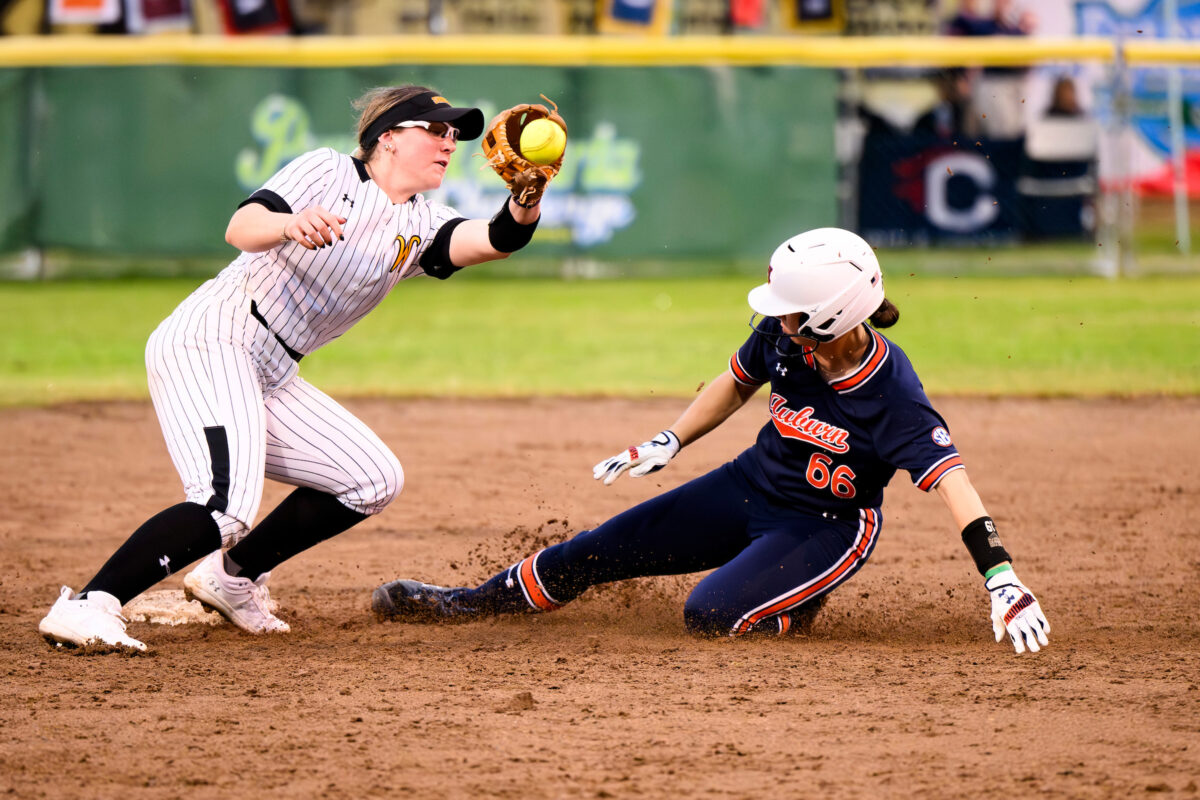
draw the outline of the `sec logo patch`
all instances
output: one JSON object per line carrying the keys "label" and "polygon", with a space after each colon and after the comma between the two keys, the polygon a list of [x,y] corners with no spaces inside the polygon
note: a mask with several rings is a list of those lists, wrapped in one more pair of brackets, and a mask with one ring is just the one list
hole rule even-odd
{"label": "sec logo patch", "polygon": [[945,428],[939,426],[932,431],[932,438],[935,443],[943,447],[949,447],[952,443],[950,435]]}

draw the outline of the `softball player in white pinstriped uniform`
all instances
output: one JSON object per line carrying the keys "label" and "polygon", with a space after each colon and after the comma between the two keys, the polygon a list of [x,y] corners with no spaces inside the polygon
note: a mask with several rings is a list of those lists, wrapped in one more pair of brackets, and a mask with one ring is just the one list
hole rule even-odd
{"label": "softball player in white pinstriped uniform", "polygon": [[[439,187],[459,138],[475,139],[484,131],[479,109],[457,108],[424,86],[374,90],[358,100],[360,149],[351,157],[327,148],[305,153],[286,166],[241,205],[230,221],[226,241],[243,251],[233,263],[187,298],[151,335],[146,352],[150,391],[173,463],[183,480],[186,500],[146,521],[117,551],[77,596],[66,586],[38,629],[47,639],[68,645],[100,644],[146,649],[126,633],[120,606],[161,579],[206,556],[184,579],[185,591],[251,633],[288,631],[288,626],[268,609],[267,576],[276,564],[382,510],[401,492],[404,477],[399,460],[366,425],[297,374],[300,359],[338,337],[374,308],[402,280],[424,274],[445,279],[463,266],[503,258],[529,242],[541,213],[536,200],[523,206],[511,197],[492,220],[462,220],[452,208],[425,199],[420,192]],[[299,487],[252,530],[266,477]]]}

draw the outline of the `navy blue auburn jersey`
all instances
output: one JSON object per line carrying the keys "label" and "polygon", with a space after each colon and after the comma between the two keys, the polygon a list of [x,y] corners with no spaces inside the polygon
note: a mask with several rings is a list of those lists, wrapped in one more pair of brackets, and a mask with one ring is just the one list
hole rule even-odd
{"label": "navy blue auburn jersey", "polygon": [[[865,324],[871,341],[858,368],[830,383],[821,376],[811,355],[803,355],[788,339],[781,340],[798,355],[780,355],[771,340],[754,332],[730,359],[730,370],[738,383],[755,387],[770,383],[770,420],[760,432],[755,444],[734,461],[754,486],[776,502],[811,512],[839,514],[882,505],[883,490],[898,468],[908,471],[917,487],[928,492],[950,471],[964,467],[941,416],[933,409],[910,362],[902,349]],[[766,333],[779,333],[779,320],[769,319],[761,323]]]}

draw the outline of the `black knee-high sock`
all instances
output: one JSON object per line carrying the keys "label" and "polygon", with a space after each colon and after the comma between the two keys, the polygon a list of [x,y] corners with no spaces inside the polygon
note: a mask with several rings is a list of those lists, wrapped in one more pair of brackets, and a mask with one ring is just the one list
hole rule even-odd
{"label": "black knee-high sock", "polygon": [[590,576],[578,574],[579,570],[570,568],[565,558],[565,543],[560,543],[531,556],[498,573],[478,587],[463,594],[464,604],[498,614],[543,610],[529,601],[522,586],[522,566],[531,559],[536,558],[537,576],[540,580],[534,591],[540,590],[551,600],[560,605],[572,601],[596,581],[589,581]]}
{"label": "black knee-high sock", "polygon": [[219,528],[207,507],[186,501],[162,511],[140,526],[101,568],[81,592],[102,591],[114,595],[124,604],[170,574],[180,571],[199,558],[221,547],[221,537]]}
{"label": "black knee-high sock", "polygon": [[495,614],[521,613],[535,610],[524,597],[521,589],[516,581],[515,569],[520,565],[518,564],[500,572],[478,587],[463,593],[462,598],[464,605]]}
{"label": "black knee-high sock", "polygon": [[333,495],[302,486],[294,491],[241,541],[228,551],[227,569],[235,568],[230,574],[254,579],[295,555],[346,530],[365,519],[368,515],[347,508]]}

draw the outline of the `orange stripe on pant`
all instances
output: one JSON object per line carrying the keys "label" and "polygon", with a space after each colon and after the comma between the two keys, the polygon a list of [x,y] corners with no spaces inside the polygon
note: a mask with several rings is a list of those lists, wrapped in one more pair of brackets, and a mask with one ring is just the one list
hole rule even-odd
{"label": "orange stripe on pant", "polygon": [[731,634],[737,636],[747,632],[762,620],[789,609],[810,599],[835,584],[864,558],[879,529],[879,520],[877,512],[873,509],[864,509],[863,531],[857,543],[829,573],[815,582],[804,586],[767,607],[743,617],[737,624]]}
{"label": "orange stripe on pant", "polygon": [[535,561],[542,551],[528,557],[521,562],[518,572],[518,576],[523,592],[531,606],[537,609],[546,611],[558,609],[562,605],[552,600],[541,585],[535,570]]}

